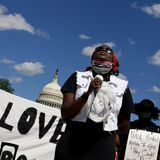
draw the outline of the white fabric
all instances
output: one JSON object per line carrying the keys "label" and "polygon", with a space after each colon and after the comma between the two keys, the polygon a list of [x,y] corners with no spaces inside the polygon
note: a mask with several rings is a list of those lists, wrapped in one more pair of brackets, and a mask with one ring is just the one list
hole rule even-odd
{"label": "white fabric", "polygon": [[[51,142],[56,130],[57,140],[60,138],[61,134],[60,132],[64,132],[65,127],[65,123],[61,123],[62,127],[59,131],[57,130],[59,122],[61,118],[59,109],[54,108],[34,102],[14,95],[6,92],[0,89],[0,152],[0,159],[3,160],[19,159],[36,160],[53,160],[54,158],[56,143]],[[24,132],[27,126],[28,129],[27,132]],[[51,122],[51,120],[53,117],[55,120]],[[28,122],[34,122],[30,124],[30,128]],[[40,124],[43,120],[44,124]],[[40,137],[40,133],[44,135]],[[26,157],[22,159],[22,155]],[[48,129],[45,133],[46,127]]]}
{"label": "white fabric", "polygon": [[[90,112],[89,114],[89,118],[96,122],[106,122],[109,115],[111,111],[111,110],[115,110],[116,108],[115,109],[116,105],[115,107],[116,99],[116,95],[113,90],[112,86],[110,86],[107,82],[103,81],[101,88],[99,89],[93,101],[94,102],[87,101],[88,105],[91,106]],[[90,95],[94,97],[94,93],[93,93]]]}
{"label": "white fabric", "polygon": [[113,85],[113,89],[116,94],[116,104],[115,102],[116,109],[111,111],[110,115],[108,117],[107,121],[104,126],[104,130],[108,131],[117,130],[118,128],[117,124],[118,122],[118,116],[120,109],[122,105],[123,95],[127,87],[128,83],[128,81],[121,79],[113,75],[112,76],[111,74],[109,83],[112,87]]}
{"label": "white fabric", "polygon": [[[88,116],[93,120],[96,122],[104,122],[104,130],[109,131],[117,130],[118,128],[117,123],[117,119],[122,103],[122,101],[123,95],[127,87],[128,83],[128,81],[123,80],[113,75],[110,76],[110,81],[106,82],[104,82],[103,81],[102,88],[98,90],[96,97],[95,98],[94,93],[90,94],[87,101],[81,110],[79,114],[75,116],[75,117],[71,120],[76,121],[86,122]],[[93,78],[92,73],[91,71],[81,72],[77,72],[77,87],[76,98],[79,98],[83,93],[87,91],[90,83]]]}
{"label": "white fabric", "polygon": [[[81,95],[82,97],[82,94],[88,90],[89,86],[90,83],[93,78],[92,73],[91,71],[82,72],[78,72],[77,70],[77,88],[76,95],[76,99],[80,97]],[[77,115],[71,120],[76,121],[86,122],[87,118],[90,108],[90,107],[85,104],[78,115]],[[94,98],[89,96],[89,100],[91,97],[91,101],[94,100],[92,99]]]}

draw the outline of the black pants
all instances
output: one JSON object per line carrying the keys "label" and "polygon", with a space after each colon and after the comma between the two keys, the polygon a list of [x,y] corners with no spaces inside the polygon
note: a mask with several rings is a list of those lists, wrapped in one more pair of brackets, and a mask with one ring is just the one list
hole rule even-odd
{"label": "black pants", "polygon": [[55,160],[115,160],[115,135],[105,131],[103,131],[103,124],[101,123],[96,123],[88,119],[87,123],[77,122],[72,122],[67,125],[65,133],[62,135],[56,147],[55,158]]}

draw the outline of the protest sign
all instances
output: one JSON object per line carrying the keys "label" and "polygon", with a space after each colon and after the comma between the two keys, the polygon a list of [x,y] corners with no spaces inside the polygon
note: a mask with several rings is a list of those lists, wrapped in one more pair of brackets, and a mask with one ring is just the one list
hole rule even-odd
{"label": "protest sign", "polygon": [[160,139],[160,134],[158,133],[151,132],[142,130],[131,129],[129,133],[126,149],[125,158],[125,160],[157,160],[158,151],[159,147]]}
{"label": "protest sign", "polygon": [[55,149],[57,142],[61,135],[64,131],[65,127],[65,123],[60,116],[60,110],[58,109],[43,105],[23,98],[9,93],[2,90],[0,90],[0,160],[53,160],[54,158]]}

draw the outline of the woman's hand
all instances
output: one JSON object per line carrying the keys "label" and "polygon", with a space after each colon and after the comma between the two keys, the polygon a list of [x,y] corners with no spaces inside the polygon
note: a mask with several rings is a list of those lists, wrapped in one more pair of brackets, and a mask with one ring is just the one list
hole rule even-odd
{"label": "woman's hand", "polygon": [[103,77],[101,75],[97,75],[90,83],[90,84],[89,88],[87,92],[89,95],[92,91],[96,91],[100,88],[101,88],[103,80]]}

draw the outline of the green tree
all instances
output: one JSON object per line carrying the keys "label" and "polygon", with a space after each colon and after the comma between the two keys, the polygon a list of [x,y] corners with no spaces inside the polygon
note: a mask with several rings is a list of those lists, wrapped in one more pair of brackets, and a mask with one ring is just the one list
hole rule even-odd
{"label": "green tree", "polygon": [[11,86],[11,85],[8,79],[0,78],[0,89],[1,89],[8,92],[13,94],[14,90]]}

